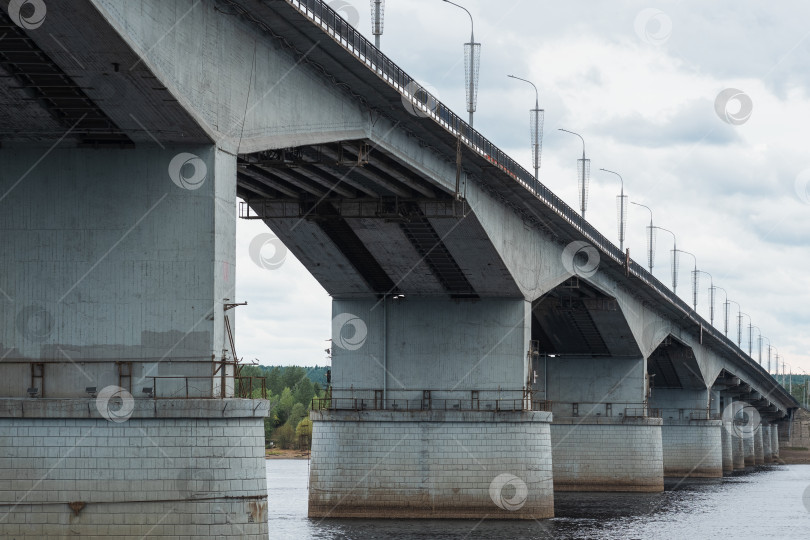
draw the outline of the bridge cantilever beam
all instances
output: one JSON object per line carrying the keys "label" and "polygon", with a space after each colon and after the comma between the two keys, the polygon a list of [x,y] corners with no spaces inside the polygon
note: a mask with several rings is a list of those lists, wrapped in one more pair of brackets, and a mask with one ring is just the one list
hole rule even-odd
{"label": "bridge cantilever beam", "polygon": [[241,174],[250,178],[268,187],[295,199],[299,199],[299,194],[275,179],[264,173],[263,171],[254,169],[252,166],[245,165],[242,169]]}
{"label": "bridge cantilever beam", "polygon": [[339,172],[322,163],[310,162],[300,164],[300,168],[313,172],[313,174],[320,174],[335,178],[368,196],[378,198],[379,194],[351,178],[350,178],[348,174],[342,174]]}
{"label": "bridge cantilever beam", "polygon": [[[393,194],[398,196],[408,198],[413,197],[412,193],[396,185],[396,183],[370,173],[361,166],[353,166],[351,170],[352,173],[356,173],[366,178],[381,187],[389,191]],[[337,164],[339,161],[339,156],[337,152],[327,145],[321,147],[323,154],[335,160]]]}
{"label": "bridge cantilever beam", "polygon": [[329,193],[319,188],[321,187],[312,186],[308,179],[304,180],[276,169],[270,169],[256,165],[250,165],[249,167],[260,173],[272,178],[274,177],[282,181],[299,188],[318,198],[327,197],[325,196]]}
{"label": "bridge cantilever beam", "polygon": [[295,169],[301,168],[297,166],[293,168],[274,167],[265,169],[285,179],[292,178],[304,183],[307,180],[314,182],[327,189],[327,195],[334,193],[346,198],[357,198],[357,193],[339,185],[341,182],[340,178],[324,178],[320,173],[306,174],[302,174]]}

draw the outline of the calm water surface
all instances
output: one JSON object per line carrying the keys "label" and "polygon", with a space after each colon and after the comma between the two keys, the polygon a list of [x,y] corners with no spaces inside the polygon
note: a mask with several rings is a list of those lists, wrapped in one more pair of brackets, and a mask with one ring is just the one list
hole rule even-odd
{"label": "calm water surface", "polygon": [[810,539],[810,514],[803,500],[804,493],[810,484],[810,465],[797,465],[762,467],[753,472],[716,480],[668,482],[664,494],[621,494],[555,493],[556,518],[542,521],[404,520],[311,520],[307,518],[307,494],[308,460],[267,460],[270,538],[277,539],[465,539],[559,538],[564,539],[711,539]]}

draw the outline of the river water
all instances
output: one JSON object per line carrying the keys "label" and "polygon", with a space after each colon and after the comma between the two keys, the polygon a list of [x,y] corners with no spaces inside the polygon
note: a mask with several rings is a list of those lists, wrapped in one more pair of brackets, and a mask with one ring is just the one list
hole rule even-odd
{"label": "river water", "polygon": [[760,467],[753,471],[715,480],[692,480],[667,482],[663,494],[555,493],[555,519],[537,521],[467,520],[347,520],[335,519],[311,520],[307,518],[307,494],[308,460],[267,460],[267,480],[269,492],[269,522],[271,539],[419,539],[515,539],[519,538],[600,539],[756,539],[810,539],[810,465],[785,465]]}

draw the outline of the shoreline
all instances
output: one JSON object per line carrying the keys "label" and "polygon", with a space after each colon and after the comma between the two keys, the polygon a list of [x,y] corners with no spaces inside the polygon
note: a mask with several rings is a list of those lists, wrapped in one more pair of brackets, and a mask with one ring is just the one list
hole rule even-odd
{"label": "shoreline", "polygon": [[265,449],[265,459],[289,459],[308,460],[310,457],[310,451],[306,450],[278,449]]}

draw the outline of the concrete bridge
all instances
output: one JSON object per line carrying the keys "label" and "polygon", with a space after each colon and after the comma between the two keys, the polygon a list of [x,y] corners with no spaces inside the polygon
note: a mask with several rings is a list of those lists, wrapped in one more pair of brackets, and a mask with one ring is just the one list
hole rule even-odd
{"label": "concrete bridge", "polygon": [[84,1],[10,3],[0,14],[0,238],[4,247],[0,286],[4,317],[0,329],[0,463],[13,487],[0,494],[0,531],[5,535],[267,537],[262,419],[268,404],[251,398],[250,382],[239,377],[232,328],[236,197],[243,199],[241,218],[262,219],[333,297],[333,375],[330,399],[315,404],[310,486],[310,516],[543,518],[553,516],[553,490],[661,491],[665,475],[718,477],[778,456],[777,423],[798,406],[765,370],[517,164],[435,99],[319,0]]}

